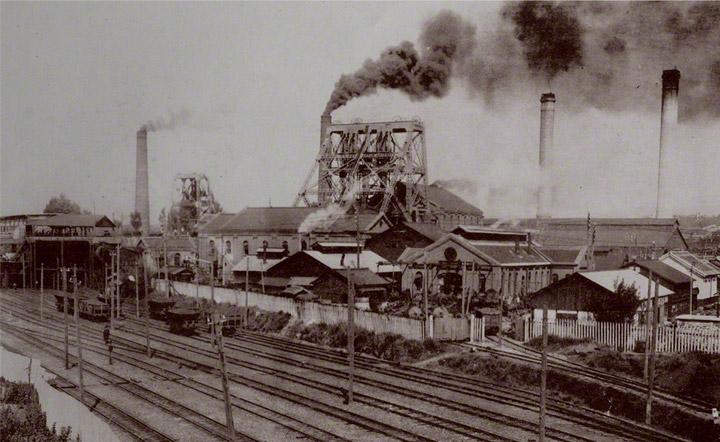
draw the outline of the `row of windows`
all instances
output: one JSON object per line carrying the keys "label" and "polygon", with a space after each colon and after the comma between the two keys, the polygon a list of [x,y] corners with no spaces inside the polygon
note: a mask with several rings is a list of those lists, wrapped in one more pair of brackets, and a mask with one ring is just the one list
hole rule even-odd
{"label": "row of windows", "polygon": [[[224,246],[224,254],[232,254],[232,243],[230,240],[226,240]],[[250,246],[248,241],[244,240],[242,244],[242,250],[244,255],[250,255]],[[210,253],[213,254],[215,250],[215,240],[209,240]],[[289,243],[285,239],[282,243],[282,248],[287,251],[289,251]],[[306,251],[307,247],[307,243],[303,240],[301,244],[301,249]],[[262,241],[262,248],[268,248],[269,244],[267,240]]]}

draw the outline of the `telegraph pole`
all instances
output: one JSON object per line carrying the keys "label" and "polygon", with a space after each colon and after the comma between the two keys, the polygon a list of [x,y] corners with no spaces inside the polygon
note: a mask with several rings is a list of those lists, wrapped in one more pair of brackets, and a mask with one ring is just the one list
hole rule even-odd
{"label": "telegraph pole", "polygon": [[78,368],[79,378],[80,397],[81,403],[84,403],[84,393],[83,370],[82,345],[81,340],[81,333],[79,316],[78,293],[78,285],[77,280],[76,265],[74,265],[73,270],[74,287],[76,331],[77,347]]}
{"label": "telegraph pole", "polygon": [[139,310],[139,274],[138,265],[136,262],[135,271],[136,292],[136,319],[140,319]]}
{"label": "telegraph pole", "polygon": [[546,413],[547,377],[547,354],[548,332],[548,320],[547,299],[545,299],[543,307],[542,328],[542,345],[541,368],[541,389],[540,402],[539,425],[539,442],[545,442],[545,417]]}
{"label": "telegraph pole", "polygon": [[650,337],[651,321],[651,316],[652,288],[652,284],[653,274],[652,270],[649,270],[648,288],[646,306],[645,331],[645,335],[644,373],[644,377],[647,382],[648,378],[648,374],[650,346],[651,341]]}
{"label": "telegraph pole", "polygon": [[115,304],[117,309],[115,318],[119,320],[121,311],[120,310],[120,280],[121,246],[118,242],[117,251],[117,267],[116,288],[116,292],[117,296]]}
{"label": "telegraph pole", "polygon": [[67,308],[68,310],[67,301],[67,271],[63,266],[62,270],[63,284],[63,310],[64,332],[65,354],[65,369],[69,371],[69,336],[68,325]]}
{"label": "telegraph pole", "polygon": [[654,376],[656,352],[658,317],[659,283],[659,279],[656,279],[655,284],[655,295],[653,305],[653,321],[651,346],[650,363],[648,375],[648,384],[646,408],[646,424],[651,426],[652,403],[652,399],[654,384]]}
{"label": "telegraph pole", "polygon": [[423,258],[424,256],[424,266],[423,289],[424,315],[425,321],[424,320],[425,337],[428,338],[430,334],[429,327],[428,299],[428,286],[429,282],[428,265],[427,261],[428,259],[427,255],[424,251]]}
{"label": "telegraph pole", "polygon": [[249,262],[250,258],[249,255],[246,255],[246,274],[245,297],[245,303],[244,320],[245,328],[248,329],[249,327],[248,296],[249,298]]}
{"label": "telegraph pole", "polygon": [[41,304],[40,311],[41,321],[44,321],[44,263],[42,263],[41,266],[40,290],[41,292]]}
{"label": "telegraph pole", "polygon": [[114,275],[115,269],[115,254],[111,252],[111,256],[110,277],[111,278],[110,285],[110,290],[106,293],[109,295],[111,303],[110,308],[110,322],[111,328],[114,332],[114,315],[115,311],[114,304],[115,300],[114,293],[114,283],[115,279]]}
{"label": "telegraph pole", "polygon": [[[148,278],[147,267],[145,264],[145,260],[143,260],[144,282],[144,287],[145,303],[147,307],[145,318],[146,349],[148,358],[152,357],[151,356],[150,346],[149,329],[149,318],[150,310],[149,306],[148,287],[147,288]],[[145,253],[143,250],[143,257],[145,257]]]}
{"label": "telegraph pole", "polygon": [[211,313],[211,317],[212,333],[217,344],[217,348],[220,366],[226,415],[226,420],[230,441],[235,440],[235,436],[234,423],[232,413],[232,406],[229,391],[223,344],[222,333],[218,334],[215,325],[216,308],[214,300],[214,275],[211,275],[211,302],[212,306]]}
{"label": "telegraph pole", "polygon": [[691,265],[690,272],[690,277],[691,281],[690,283],[689,302],[689,314],[693,314],[693,295],[694,275],[694,265]]}
{"label": "telegraph pole", "polygon": [[348,314],[348,345],[347,349],[348,353],[349,369],[347,400],[347,404],[351,405],[353,401],[354,366],[354,292],[351,277],[350,268],[348,265],[347,269],[348,291],[347,297],[348,307],[347,306]]}

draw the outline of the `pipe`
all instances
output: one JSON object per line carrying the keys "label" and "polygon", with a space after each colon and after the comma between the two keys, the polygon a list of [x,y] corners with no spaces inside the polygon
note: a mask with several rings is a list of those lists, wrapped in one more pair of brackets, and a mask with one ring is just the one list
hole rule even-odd
{"label": "pipe", "polygon": [[141,128],[137,133],[136,173],[135,200],[135,211],[139,213],[141,218],[141,231],[143,235],[148,235],[150,222],[149,211],[149,195],[148,172],[147,143],[147,132],[145,128]]}
{"label": "pipe", "polygon": [[544,93],[541,97],[540,138],[539,148],[540,186],[538,191],[537,210],[536,218],[551,218],[550,212],[552,200],[552,185],[551,181],[553,137],[555,104],[555,95],[552,93]]}
{"label": "pipe", "polygon": [[678,97],[679,89],[680,71],[676,69],[663,70],[662,79],[661,127],[660,134],[658,181],[656,211],[655,218],[665,218],[673,216],[672,209],[669,205],[668,194],[669,175],[672,169],[671,159],[668,154],[673,150],[672,136],[678,120]]}

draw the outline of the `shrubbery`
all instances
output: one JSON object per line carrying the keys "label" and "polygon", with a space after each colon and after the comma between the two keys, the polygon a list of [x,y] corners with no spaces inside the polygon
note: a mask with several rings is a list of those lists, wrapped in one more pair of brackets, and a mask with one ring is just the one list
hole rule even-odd
{"label": "shrubbery", "polygon": [[[564,337],[560,337],[552,335],[548,335],[548,347],[549,351],[553,351],[561,348],[585,343],[590,343],[595,342],[590,339],[581,339]],[[542,336],[538,336],[529,341],[527,345],[537,350],[542,350]]]}
{"label": "shrubbery", "polygon": [[[569,398],[590,408],[643,422],[645,417],[645,397],[610,386],[574,376],[549,368],[547,379],[548,390],[555,396],[564,399]],[[517,364],[503,359],[491,358],[470,354],[464,354],[441,360],[440,364],[459,372],[472,375],[482,375],[496,382],[527,388],[538,388],[540,383],[540,369],[526,364]],[[658,426],[696,441],[715,441],[716,430],[709,419],[701,419],[688,412],[656,402],[653,406],[653,422]]]}
{"label": "shrubbery", "polygon": [[[355,328],[355,334],[354,347],[355,351],[396,362],[414,362],[437,354],[443,351],[443,344],[430,338],[424,341],[406,339],[399,335],[386,333],[377,334],[362,328]],[[316,344],[338,348],[345,348],[348,342],[347,333],[347,324],[343,323],[330,325],[323,323],[318,323],[305,326],[300,323],[296,323],[286,329],[286,335]]]}
{"label": "shrubbery", "polygon": [[[71,429],[63,427],[58,435],[54,426],[49,430],[46,424],[46,414],[41,410],[38,400],[37,392],[32,384],[9,382],[0,376],[0,388],[5,390],[4,397],[0,398],[3,407],[0,411],[0,441],[15,442],[39,441],[46,442],[70,442]],[[14,407],[4,405],[13,403]]]}

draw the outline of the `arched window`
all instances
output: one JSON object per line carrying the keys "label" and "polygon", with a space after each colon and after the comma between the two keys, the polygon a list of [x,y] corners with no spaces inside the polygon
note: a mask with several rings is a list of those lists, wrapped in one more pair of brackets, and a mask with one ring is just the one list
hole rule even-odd
{"label": "arched window", "polygon": [[557,282],[559,278],[557,274],[553,274],[552,277],[552,281],[553,283]]}
{"label": "arched window", "polygon": [[486,291],[486,277],[484,274],[480,274],[479,277],[479,288],[478,288],[480,293],[485,293]]}
{"label": "arched window", "polygon": [[243,240],[243,250],[245,255],[248,255],[249,253],[249,243],[246,239],[244,242]]}
{"label": "arched window", "polygon": [[263,249],[269,248],[268,247],[268,241],[266,240],[264,240],[262,244]]}
{"label": "arched window", "polygon": [[177,252],[174,256],[174,265],[176,266],[180,266],[181,264],[181,255],[178,253]]}
{"label": "arched window", "polygon": [[287,241],[283,241],[282,243],[282,247],[285,252],[289,252],[289,246]]}
{"label": "arched window", "polygon": [[524,275],[521,276],[520,289],[520,294],[522,295],[526,294],[525,277]]}
{"label": "arched window", "polygon": [[209,255],[212,257],[214,257],[216,253],[214,240],[210,240],[209,243]]}
{"label": "arched window", "polygon": [[301,250],[307,250],[307,242],[304,240],[302,240],[301,243]]}
{"label": "arched window", "polygon": [[231,254],[232,252],[232,246],[230,241],[228,239],[225,243],[225,254]]}
{"label": "arched window", "polygon": [[419,271],[417,272],[416,272],[413,284],[416,289],[419,290],[423,288],[423,273]]}

